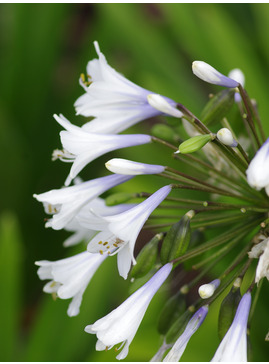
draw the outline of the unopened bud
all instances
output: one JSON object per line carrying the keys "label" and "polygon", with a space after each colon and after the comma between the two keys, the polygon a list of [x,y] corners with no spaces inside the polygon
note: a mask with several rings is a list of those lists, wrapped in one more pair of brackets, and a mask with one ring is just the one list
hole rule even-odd
{"label": "unopened bud", "polygon": [[192,69],[194,74],[201,79],[206,82],[213,84],[230,88],[234,88],[238,86],[239,84],[238,82],[230,78],[225,76],[208,64],[202,61],[194,61],[192,64]]}
{"label": "unopened bud", "polygon": [[181,111],[179,111],[176,107],[175,108],[176,102],[175,105],[171,105],[163,96],[156,94],[150,94],[147,96],[148,102],[149,104],[156,109],[164,113],[165,114],[179,118],[181,118],[183,115]]}
{"label": "unopened bud", "polygon": [[233,137],[233,136],[230,130],[226,128],[221,128],[217,133],[217,137],[219,141],[225,145],[232,147],[236,147],[238,143],[236,141]]}
{"label": "unopened bud", "polygon": [[214,280],[210,283],[209,284],[205,284],[199,287],[198,292],[200,296],[202,299],[206,299],[212,296],[214,293],[216,289],[219,285],[221,280],[217,279],[215,280]]}
{"label": "unopened bud", "polygon": [[165,167],[160,165],[154,165],[137,162],[119,158],[114,158],[105,163],[106,168],[110,171],[114,173],[126,175],[131,175],[152,174],[157,174],[162,173],[165,169]]}
{"label": "unopened bud", "polygon": [[213,134],[206,134],[204,135],[198,135],[191,138],[187,140],[180,144],[178,149],[179,153],[185,154],[194,152],[201,149],[203,147],[210,141],[214,139],[215,138]]}

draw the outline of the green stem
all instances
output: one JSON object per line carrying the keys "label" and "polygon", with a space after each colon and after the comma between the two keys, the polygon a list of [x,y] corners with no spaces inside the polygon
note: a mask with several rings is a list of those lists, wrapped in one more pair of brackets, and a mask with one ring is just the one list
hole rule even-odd
{"label": "green stem", "polygon": [[241,85],[239,84],[238,88],[244,104],[245,108],[246,108],[247,116],[246,120],[248,121],[250,128],[253,134],[258,147],[258,149],[261,145],[257,134],[252,116],[252,111],[251,113],[252,105],[249,98],[247,93]]}

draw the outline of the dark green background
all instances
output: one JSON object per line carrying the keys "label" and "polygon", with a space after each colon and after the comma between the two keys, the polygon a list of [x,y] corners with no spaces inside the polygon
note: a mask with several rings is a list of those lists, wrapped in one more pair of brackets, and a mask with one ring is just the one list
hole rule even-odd
{"label": "dark green background", "polygon": [[[0,292],[0,360],[6,361],[112,361],[116,357],[114,351],[97,353],[93,350],[96,338],[83,332],[84,327],[107,313],[126,298],[128,284],[117,276],[115,259],[105,263],[104,267],[97,273],[85,295],[80,315],[75,318],[66,317],[67,302],[60,300],[53,302],[51,298],[42,293],[42,284],[37,277],[34,261],[42,259],[56,260],[73,253],[63,249],[62,242],[68,234],[44,228],[44,213],[41,205],[32,198],[33,193],[39,193],[61,186],[69,170],[69,166],[59,162],[51,162],[51,151],[60,146],[59,135],[60,128],[52,117],[53,113],[62,113],[68,118],[79,125],[84,119],[75,115],[73,103],[83,92],[78,82],[79,74],[84,71],[87,61],[95,56],[92,42],[97,39],[110,64],[133,81],[144,87],[180,102],[199,115],[209,93],[216,89],[192,76],[191,65],[192,60],[204,60],[226,74],[233,68],[240,67],[246,75],[246,87],[251,96],[258,100],[260,113],[268,136],[269,132],[268,116],[269,112],[268,94],[269,50],[268,44],[269,28],[269,4],[0,4],[0,149],[1,161]],[[155,319],[167,293],[164,289],[154,299],[131,346],[127,361],[143,361],[151,358],[160,344],[156,330]],[[212,308],[204,324],[191,341],[183,357],[185,361],[207,361],[211,359],[218,345],[216,319],[218,302]],[[263,341],[268,329],[268,282],[264,282],[264,291],[254,317],[252,339],[255,361],[268,361],[268,345]],[[82,174],[85,179],[104,175],[103,162],[109,158],[105,157],[92,163]],[[153,187],[149,181],[142,178],[129,185],[137,190],[155,191],[159,181]],[[125,152],[116,152],[117,155],[143,160],[143,150],[131,148]],[[132,130],[148,132],[150,123],[146,122]],[[156,148],[154,154],[162,162],[163,154]]]}

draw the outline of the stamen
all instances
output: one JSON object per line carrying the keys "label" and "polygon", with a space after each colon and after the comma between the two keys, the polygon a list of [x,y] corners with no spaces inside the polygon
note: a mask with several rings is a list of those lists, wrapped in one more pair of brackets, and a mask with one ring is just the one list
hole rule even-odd
{"label": "stamen", "polygon": [[109,249],[111,247],[109,245],[105,248]]}
{"label": "stamen", "polygon": [[104,242],[103,245],[104,246],[108,244],[108,242]]}
{"label": "stamen", "polygon": [[103,255],[103,251],[101,250],[99,250],[99,252],[102,256]]}
{"label": "stamen", "polygon": [[99,241],[98,244],[102,244],[102,241]]}

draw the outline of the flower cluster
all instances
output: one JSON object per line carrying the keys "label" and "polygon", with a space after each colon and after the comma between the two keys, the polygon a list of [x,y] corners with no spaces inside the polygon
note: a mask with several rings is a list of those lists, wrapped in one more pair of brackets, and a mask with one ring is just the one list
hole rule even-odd
{"label": "flower cluster", "polygon": [[[64,129],[60,134],[62,149],[53,151],[53,160],[58,159],[72,164],[63,187],[33,196],[43,204],[45,212],[51,215],[45,226],[57,230],[64,229],[73,233],[64,243],[65,248],[80,243],[81,253],[71,257],[52,262],[45,260],[37,261],[39,279],[50,281],[44,286],[44,291],[62,299],[72,299],[67,312],[69,316],[78,315],[84,292],[96,271],[105,259],[116,254],[119,275],[125,279],[137,279],[149,275],[150,279],[125,301],[105,316],[94,323],[85,327],[86,332],[97,336],[96,350],[108,350],[119,344],[117,359],[124,359],[152,298],[164,283],[168,286],[173,280],[173,290],[159,317],[158,328],[163,343],[151,361],[179,361],[189,341],[202,324],[215,301],[224,291],[227,295],[220,306],[218,330],[220,342],[212,361],[247,361],[247,337],[260,288],[259,281],[265,277],[269,280],[269,230],[268,226],[269,190],[269,138],[266,140],[256,105],[249,97],[244,88],[244,74],[238,69],[233,69],[227,77],[203,61],[193,61],[193,73],[202,80],[224,88],[210,98],[199,118],[183,105],[165,97],[142,88],[131,82],[110,67],[100,50],[98,43],[93,42],[99,59],[90,60],[87,66],[87,76],[82,75],[79,81],[85,92],[75,102],[76,113],[92,119],[80,127],[73,124],[62,115],[53,116]],[[152,164],[118,158],[114,158],[106,162],[105,167],[113,173],[84,182],[77,176],[90,162],[107,153],[118,149],[154,143],[167,149],[167,165],[154,164],[154,154],[150,154]],[[100,196],[112,188],[139,176],[152,174],[166,181],[158,190],[147,192],[135,191],[111,194],[105,199]],[[148,134],[118,134],[149,117],[168,116],[175,118],[174,122],[165,121],[154,125]],[[138,236],[143,228],[151,229],[153,237],[136,256],[134,252]],[[228,116],[231,108],[237,108],[238,115],[242,117],[242,135],[236,136]],[[198,273],[187,282],[176,279],[173,269],[189,269],[194,268]],[[256,276],[246,278],[246,273],[253,264],[257,264]],[[250,279],[247,289],[241,297],[241,283],[243,279]],[[171,158],[179,164],[178,170],[168,165]],[[216,267],[220,260],[224,269],[220,274]],[[188,198],[182,197],[184,190],[189,191]],[[254,293],[255,300],[251,310],[251,297]],[[182,264],[188,260],[188,267]],[[198,283],[199,289],[193,292]],[[192,303],[186,306],[190,298]],[[209,283],[203,284],[210,277]]]}

